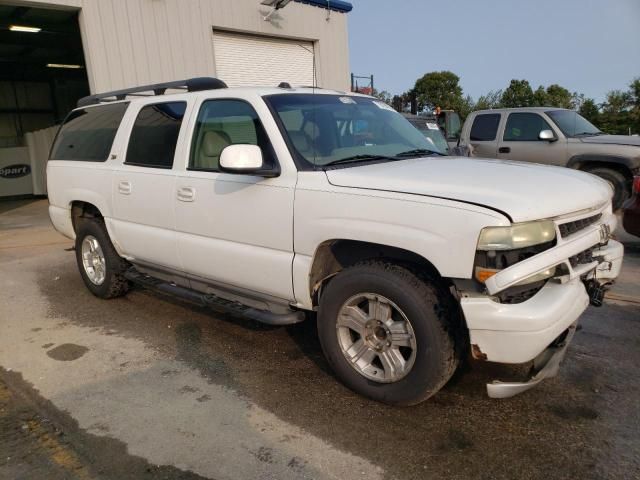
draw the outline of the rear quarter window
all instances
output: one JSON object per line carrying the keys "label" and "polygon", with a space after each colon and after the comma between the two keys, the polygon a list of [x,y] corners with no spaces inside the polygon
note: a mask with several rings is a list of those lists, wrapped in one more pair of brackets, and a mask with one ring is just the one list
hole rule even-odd
{"label": "rear quarter window", "polygon": [[111,150],[114,139],[129,103],[118,103],[116,104],[104,105],[74,110],[66,118],[58,133],[51,151],[51,160],[71,160],[101,162],[106,161]]}
{"label": "rear quarter window", "polygon": [[470,134],[470,141],[492,141],[496,139],[500,118],[500,114],[481,114],[476,116],[473,122]]}

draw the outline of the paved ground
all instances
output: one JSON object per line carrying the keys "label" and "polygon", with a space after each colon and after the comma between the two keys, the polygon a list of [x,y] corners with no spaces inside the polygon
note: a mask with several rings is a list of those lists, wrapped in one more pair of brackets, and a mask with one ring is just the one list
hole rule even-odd
{"label": "paved ground", "polygon": [[601,479],[640,478],[640,282],[640,243],[626,236],[627,253],[623,275],[604,307],[587,311],[559,377],[511,400],[489,400],[483,385],[495,375],[511,375],[514,370],[479,364],[467,365],[437,396],[413,408],[393,408],[368,401],[348,391],[334,379],[322,357],[312,322],[286,328],[270,328],[246,320],[206,311],[138,289],[122,299],[103,301],[89,295],[77,272],[71,243],[50,229],[44,201],[31,202],[0,203],[0,478],[51,479],[207,478],[220,479],[353,479],[564,478]]}

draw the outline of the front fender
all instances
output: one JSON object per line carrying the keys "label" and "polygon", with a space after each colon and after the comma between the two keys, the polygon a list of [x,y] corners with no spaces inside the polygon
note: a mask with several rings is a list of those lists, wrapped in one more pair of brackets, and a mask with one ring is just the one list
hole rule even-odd
{"label": "front fender", "polygon": [[471,278],[478,237],[481,229],[487,226],[510,225],[509,220],[495,211],[472,205],[427,197],[331,186],[332,191],[298,188],[296,192],[294,222],[294,243],[295,247],[294,280],[298,301],[303,285],[308,285],[314,255],[318,247],[328,240],[337,239],[360,241],[398,248],[420,256],[432,264],[443,278]]}

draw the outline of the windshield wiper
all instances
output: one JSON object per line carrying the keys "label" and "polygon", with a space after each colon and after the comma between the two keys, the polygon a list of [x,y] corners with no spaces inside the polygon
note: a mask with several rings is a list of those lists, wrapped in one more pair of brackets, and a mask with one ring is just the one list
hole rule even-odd
{"label": "windshield wiper", "polygon": [[605,133],[603,132],[600,131],[596,132],[582,132],[576,133],[573,135],[574,137],[581,136],[595,136],[602,135]]}
{"label": "windshield wiper", "polygon": [[382,160],[397,160],[397,158],[382,155],[366,154],[359,154],[340,159],[334,160],[322,166],[325,167],[347,163],[353,163],[369,161]]}
{"label": "windshield wiper", "polygon": [[396,158],[400,158],[416,156],[437,155],[444,156],[444,154],[440,152],[433,150],[420,148],[418,149],[414,149],[401,152],[395,155]]}

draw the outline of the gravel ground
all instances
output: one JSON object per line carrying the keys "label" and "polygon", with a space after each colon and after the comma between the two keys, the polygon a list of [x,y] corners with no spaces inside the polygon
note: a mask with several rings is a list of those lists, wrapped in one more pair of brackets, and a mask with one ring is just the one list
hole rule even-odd
{"label": "gravel ground", "polygon": [[442,391],[427,402],[411,408],[391,408],[356,396],[336,381],[323,358],[312,321],[290,327],[274,328],[228,315],[212,312],[137,288],[126,297],[105,302],[94,297],[84,288],[77,271],[70,241],[53,232],[46,216],[46,202],[0,203],[0,478],[203,478],[226,479],[348,478],[451,479],[640,478],[640,373],[640,245],[630,236],[623,237],[627,250],[623,274],[604,306],[586,311],[559,376],[522,395],[506,400],[487,399],[484,384],[492,379],[518,374],[520,370],[475,362],[465,365]]}

